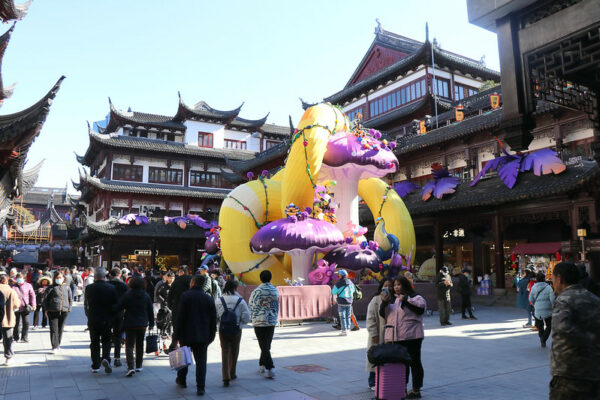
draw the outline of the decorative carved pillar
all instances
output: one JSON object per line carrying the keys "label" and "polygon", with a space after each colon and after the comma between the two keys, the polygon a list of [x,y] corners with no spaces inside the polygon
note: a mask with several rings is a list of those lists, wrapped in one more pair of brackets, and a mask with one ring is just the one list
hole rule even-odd
{"label": "decorative carved pillar", "polygon": [[504,259],[503,236],[501,218],[497,212],[493,217],[493,224],[494,242],[495,246],[494,250],[496,269],[496,287],[503,289],[505,288],[505,276]]}

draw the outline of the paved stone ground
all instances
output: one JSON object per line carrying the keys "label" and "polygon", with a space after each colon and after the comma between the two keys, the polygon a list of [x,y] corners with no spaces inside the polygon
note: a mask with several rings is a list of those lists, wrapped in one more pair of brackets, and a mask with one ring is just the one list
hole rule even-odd
{"label": "paved stone ground", "polygon": [[[426,336],[423,346],[425,385],[422,391],[423,399],[546,399],[548,395],[549,369],[549,348],[540,348],[536,333],[521,327],[524,322],[523,313],[514,308],[482,307],[477,309],[478,321],[462,321],[459,315],[452,315],[453,327],[440,328],[437,316],[425,318]],[[284,326],[276,329],[273,351],[277,374],[273,381],[257,375],[259,348],[251,328],[244,329],[237,378],[229,388],[222,387],[219,339],[210,346],[206,394],[206,399],[269,399],[276,400],[346,399],[350,400],[371,399],[373,394],[366,386],[365,355],[366,329],[351,333],[348,337],[340,337],[327,323],[308,323],[301,326]],[[0,400],[56,399],[60,400],[83,399],[173,399],[196,398],[193,382],[194,368],[190,369],[187,389],[178,389],[174,383],[175,373],[169,369],[167,357],[150,355],[145,359],[143,372],[126,379],[124,367],[116,368],[111,375],[89,373],[89,336],[83,331],[85,320],[81,305],[77,305],[68,319],[61,352],[56,355],[51,355],[48,329],[31,331],[29,344],[15,344],[14,363],[7,367],[0,367]],[[297,372],[284,367],[312,364],[325,368],[317,372]]]}

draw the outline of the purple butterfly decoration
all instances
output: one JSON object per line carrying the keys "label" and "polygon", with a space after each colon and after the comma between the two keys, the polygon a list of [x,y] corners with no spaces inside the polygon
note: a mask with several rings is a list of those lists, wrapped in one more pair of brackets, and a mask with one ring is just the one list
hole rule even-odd
{"label": "purple butterfly decoration", "polygon": [[409,194],[419,189],[419,186],[412,182],[408,180],[398,182],[394,184],[394,189],[401,198],[404,198]]}
{"label": "purple butterfly decoration", "polygon": [[137,225],[144,224],[148,224],[149,222],[148,218],[145,216],[140,215],[136,214],[127,214],[118,219],[118,223],[122,225],[128,225],[132,223],[133,222]]}
{"label": "purple butterfly decoration", "polygon": [[516,183],[519,172],[533,171],[534,174],[538,176],[552,173],[556,174],[560,174],[566,169],[565,165],[555,152],[550,149],[542,149],[526,154],[519,153],[513,154],[508,153],[501,142],[498,140],[504,155],[488,161],[470,185],[473,186],[490,170],[498,170],[498,175],[507,187],[512,189]]}
{"label": "purple butterfly decoration", "polygon": [[193,214],[187,214],[186,217],[189,221],[204,229],[211,229],[213,226],[213,224],[209,223],[205,220],[197,215]]}
{"label": "purple butterfly decoration", "polygon": [[421,194],[423,201],[426,201],[430,199],[432,195],[438,199],[442,199],[443,196],[454,193],[456,187],[459,183],[459,179],[450,175],[448,169],[442,166],[438,163],[434,163],[432,166],[432,173],[434,180],[427,183],[422,189]]}

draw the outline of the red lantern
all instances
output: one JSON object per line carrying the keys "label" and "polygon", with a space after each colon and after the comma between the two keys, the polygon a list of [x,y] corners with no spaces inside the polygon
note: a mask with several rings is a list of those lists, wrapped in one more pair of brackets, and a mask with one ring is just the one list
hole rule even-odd
{"label": "red lantern", "polygon": [[515,269],[517,269],[517,265],[513,263],[510,268],[517,270]]}
{"label": "red lantern", "polygon": [[513,252],[511,255],[511,261],[514,263],[516,260],[516,256]]}
{"label": "red lantern", "polygon": [[561,261],[562,257],[560,252],[556,252],[555,255],[556,261]]}

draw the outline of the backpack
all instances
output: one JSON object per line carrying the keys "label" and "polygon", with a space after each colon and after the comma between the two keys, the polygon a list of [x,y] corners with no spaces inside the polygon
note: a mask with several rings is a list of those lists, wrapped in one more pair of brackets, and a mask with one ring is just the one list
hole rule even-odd
{"label": "backpack", "polygon": [[238,319],[235,311],[237,307],[241,302],[242,298],[240,297],[232,310],[229,310],[223,297],[219,297],[224,308],[224,311],[220,319],[219,332],[224,334],[231,335],[237,335],[241,330],[241,329],[238,323]]}
{"label": "backpack", "polygon": [[355,285],[355,290],[353,294],[353,300],[360,300],[363,298],[363,294],[362,291],[358,285]]}

